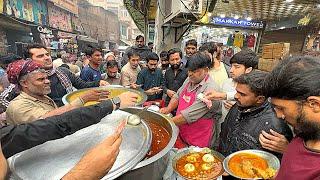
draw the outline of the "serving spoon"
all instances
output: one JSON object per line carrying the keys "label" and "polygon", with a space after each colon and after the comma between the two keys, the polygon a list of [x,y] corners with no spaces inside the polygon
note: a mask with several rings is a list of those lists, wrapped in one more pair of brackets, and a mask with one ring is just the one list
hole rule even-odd
{"label": "serving spoon", "polygon": [[138,112],[139,113],[129,115],[127,118],[127,123],[131,125],[135,125],[135,126],[141,123],[141,119],[139,115],[143,112],[147,110],[148,108],[147,106],[145,107]]}

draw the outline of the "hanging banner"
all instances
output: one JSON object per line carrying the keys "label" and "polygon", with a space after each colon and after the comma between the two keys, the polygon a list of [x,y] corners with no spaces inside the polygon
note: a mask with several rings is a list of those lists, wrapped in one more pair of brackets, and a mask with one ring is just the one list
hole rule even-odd
{"label": "hanging banner", "polygon": [[215,24],[216,25],[226,26],[237,27],[247,28],[258,29],[263,29],[264,25],[265,24],[261,21],[256,21],[252,20],[250,21],[242,19],[225,18],[217,17],[213,17],[211,21],[211,23]]}

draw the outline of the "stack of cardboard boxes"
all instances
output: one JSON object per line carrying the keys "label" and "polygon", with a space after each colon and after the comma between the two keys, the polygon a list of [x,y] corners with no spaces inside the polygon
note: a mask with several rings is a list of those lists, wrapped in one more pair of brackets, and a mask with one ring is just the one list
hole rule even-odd
{"label": "stack of cardboard boxes", "polygon": [[281,60],[285,57],[289,55],[290,45],[290,43],[273,43],[271,44],[265,44],[263,47],[262,58],[259,59],[259,63],[258,68],[261,70],[270,72],[279,62]]}

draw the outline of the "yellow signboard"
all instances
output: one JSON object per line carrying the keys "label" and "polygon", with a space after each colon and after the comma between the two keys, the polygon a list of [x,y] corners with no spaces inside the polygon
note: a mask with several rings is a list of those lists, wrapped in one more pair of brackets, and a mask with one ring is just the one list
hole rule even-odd
{"label": "yellow signboard", "polygon": [[4,1],[2,0],[0,0],[0,13],[3,13],[3,9]]}

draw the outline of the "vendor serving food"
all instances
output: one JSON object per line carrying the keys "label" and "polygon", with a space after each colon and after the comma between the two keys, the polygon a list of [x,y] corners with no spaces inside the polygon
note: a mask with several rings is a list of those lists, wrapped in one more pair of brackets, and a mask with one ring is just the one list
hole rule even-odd
{"label": "vendor serving food", "polygon": [[206,91],[213,90],[219,91],[219,88],[208,74],[208,68],[210,60],[205,54],[198,53],[190,57],[189,61],[188,72],[188,77],[182,86],[174,96],[172,97],[168,106],[159,110],[162,113],[167,114],[171,112],[177,108],[176,116],[172,118],[175,124],[179,126],[179,136],[177,141],[174,147],[181,148],[191,145],[202,147],[209,147],[213,133],[214,119],[218,118],[221,111],[221,106],[220,102],[215,101],[212,106],[210,105],[211,101],[206,104],[203,100],[203,98],[198,98],[198,94],[204,94]]}
{"label": "vendor serving food", "polygon": [[[62,138],[90,125],[98,123],[102,118],[111,113],[114,109],[123,108],[134,105],[137,100],[137,94],[129,92],[119,95],[119,96],[96,105],[78,108],[62,114],[55,116],[31,122],[26,124],[12,125],[1,127],[1,146],[2,150],[0,153],[0,179],[4,179],[7,171],[7,164],[5,159],[15,154],[43,143],[47,141]],[[117,156],[121,142],[121,134],[124,124],[122,124],[116,131],[115,133],[87,152],[74,168],[67,173],[62,179],[100,179],[110,170]]]}

